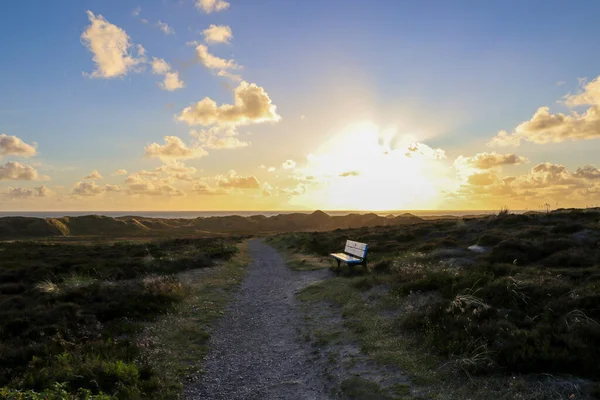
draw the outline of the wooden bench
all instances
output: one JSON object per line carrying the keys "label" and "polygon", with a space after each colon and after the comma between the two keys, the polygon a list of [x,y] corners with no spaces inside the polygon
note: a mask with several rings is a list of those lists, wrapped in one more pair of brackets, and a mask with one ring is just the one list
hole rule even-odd
{"label": "wooden bench", "polygon": [[368,246],[367,244],[349,240],[347,240],[345,248],[343,253],[331,253],[330,256],[336,259],[338,270],[340,267],[340,263],[345,262],[348,266],[355,265],[363,265],[366,269],[367,265],[367,254]]}

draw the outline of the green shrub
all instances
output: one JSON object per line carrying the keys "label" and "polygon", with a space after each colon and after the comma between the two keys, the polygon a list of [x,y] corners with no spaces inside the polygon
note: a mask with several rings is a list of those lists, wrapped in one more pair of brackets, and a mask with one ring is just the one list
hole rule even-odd
{"label": "green shrub", "polygon": [[33,390],[21,390],[6,388],[0,388],[0,398],[8,400],[115,400],[113,396],[106,395],[102,393],[93,395],[88,389],[79,389],[74,393],[67,392],[66,384],[54,383],[51,387],[40,392],[37,392]]}

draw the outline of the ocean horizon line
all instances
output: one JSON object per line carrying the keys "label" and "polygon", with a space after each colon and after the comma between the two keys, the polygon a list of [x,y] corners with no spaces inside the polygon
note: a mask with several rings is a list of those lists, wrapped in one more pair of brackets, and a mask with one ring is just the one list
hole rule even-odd
{"label": "ocean horizon line", "polygon": [[[297,213],[310,214],[318,210],[257,210],[245,211],[239,210],[205,211],[189,210],[185,211],[177,210],[134,210],[114,211],[96,210],[74,211],[0,211],[0,217],[29,217],[46,218],[77,217],[91,215],[97,215],[109,217],[117,217],[134,216],[150,218],[184,218],[213,217],[234,216],[234,215],[246,217],[256,215],[272,216],[276,215]],[[363,210],[319,210],[331,216],[339,216],[351,214],[365,214],[372,213],[383,216],[390,215],[401,215],[407,213],[417,216],[449,216],[484,215],[494,214],[499,210],[387,210],[383,211]],[[511,210],[511,212],[518,213],[525,212],[529,210]]]}

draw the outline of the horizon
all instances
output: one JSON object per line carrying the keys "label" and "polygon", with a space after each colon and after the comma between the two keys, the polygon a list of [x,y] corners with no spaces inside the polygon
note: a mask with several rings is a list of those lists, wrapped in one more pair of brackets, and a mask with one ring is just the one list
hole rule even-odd
{"label": "horizon", "polygon": [[330,0],[242,2],[238,0],[118,1],[68,0],[56,3],[25,0],[4,5],[7,22],[0,27],[0,34],[11,39],[0,43],[0,51],[9,62],[0,64],[0,85],[10,94],[0,99],[0,212],[79,212],[97,208],[107,212],[289,212],[309,210],[384,212],[403,210],[459,211],[536,210],[542,208],[585,208],[600,205],[600,171],[597,164],[600,133],[600,55],[591,52],[600,28],[595,22],[600,3],[584,2],[585,7],[565,7],[562,1],[497,2],[492,4],[469,1],[453,4],[439,0],[423,2],[380,0],[369,2]]}

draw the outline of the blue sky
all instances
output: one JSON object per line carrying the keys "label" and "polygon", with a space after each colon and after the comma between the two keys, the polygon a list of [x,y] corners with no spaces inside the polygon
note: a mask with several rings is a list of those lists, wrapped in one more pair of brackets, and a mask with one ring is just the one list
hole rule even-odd
{"label": "blue sky", "polygon": [[[178,182],[162,176],[186,195],[173,199],[156,196],[149,198],[160,207],[215,208],[224,202],[231,207],[285,208],[318,207],[302,175],[313,169],[305,157],[317,153],[347,127],[367,121],[382,130],[393,128],[397,134],[391,146],[400,146],[409,140],[445,150],[446,160],[434,180],[456,173],[453,162],[458,156],[472,157],[481,152],[514,153],[529,158],[529,162],[505,166],[496,176],[527,174],[535,165],[546,162],[564,166],[572,172],[594,161],[599,147],[596,139],[566,140],[544,144],[524,140],[518,148],[493,149],[486,145],[501,129],[512,132],[517,125],[530,119],[539,107],[549,106],[552,113],[584,112],[586,108],[570,108],[558,102],[566,95],[584,90],[577,78],[593,81],[600,72],[600,54],[596,51],[600,28],[596,21],[600,3],[591,0],[570,4],[560,1],[333,1],[230,0],[228,8],[208,14],[194,4],[196,0],[128,1],[92,1],[70,0],[55,2],[25,0],[2,4],[3,23],[0,27],[1,40],[0,87],[0,132],[37,145],[37,155],[28,159],[5,156],[1,163],[13,160],[31,165],[51,179],[42,183],[54,193],[51,197],[4,203],[6,208],[47,208],[103,206],[110,195],[119,196],[115,203],[127,208],[148,201],[141,193],[128,192],[123,176],[110,177],[111,171],[126,169],[129,175],[183,160],[145,157],[145,147],[168,136],[178,136],[191,147],[190,126],[175,119],[185,107],[208,96],[219,104],[231,104],[238,82],[220,77],[197,61],[195,46],[203,42],[202,31],[212,24],[230,27],[234,37],[227,43],[208,45],[210,53],[244,66],[238,72],[243,80],[264,89],[275,106],[279,120],[236,125],[236,137],[251,144],[244,148],[211,150],[208,156],[186,159],[186,165],[197,169],[192,181]],[[89,78],[96,66],[81,36],[90,24],[87,9],[126,32],[132,43],[144,46],[148,61],[143,72],[129,71],[120,77]],[[202,196],[183,186],[203,182],[215,190],[231,169],[240,177],[256,177],[258,194],[238,188],[218,196]],[[174,91],[161,90],[149,64],[154,56],[166,60],[186,86]],[[104,180],[95,184],[121,185],[119,194],[97,193],[78,196],[71,190],[92,170],[100,171]],[[39,181],[0,180],[0,190],[39,187]],[[446,202],[438,194],[450,190],[444,186],[428,206],[437,207]],[[158,20],[168,24],[175,32],[167,35],[156,26]],[[279,166],[288,159],[298,164],[295,169],[284,171]],[[459,190],[467,176],[452,181],[453,190]],[[488,198],[463,206],[484,207]],[[355,205],[369,208],[369,199],[363,199]],[[265,169],[277,166],[276,174],[269,175]],[[325,187],[337,187],[333,182],[320,182]],[[322,200],[332,193],[326,191],[317,196]],[[399,206],[413,204],[399,199]]]}

